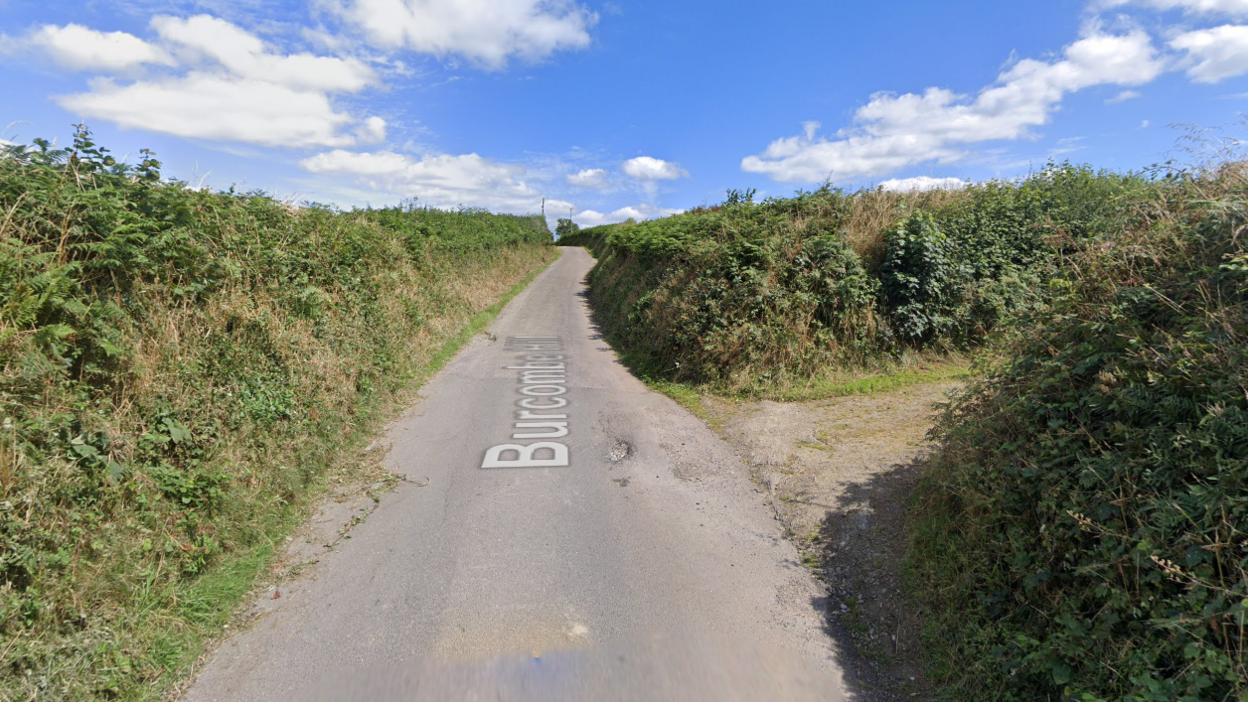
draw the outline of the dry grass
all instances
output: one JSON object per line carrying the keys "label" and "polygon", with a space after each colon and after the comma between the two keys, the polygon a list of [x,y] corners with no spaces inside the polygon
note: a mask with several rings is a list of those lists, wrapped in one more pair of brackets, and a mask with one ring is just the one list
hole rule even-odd
{"label": "dry grass", "polygon": [[885,254],[884,235],[903,218],[915,212],[931,212],[942,211],[967,199],[967,191],[938,189],[924,192],[902,193],[877,189],[860,193],[853,200],[853,205],[845,219],[842,230],[847,240],[869,270],[878,270]]}

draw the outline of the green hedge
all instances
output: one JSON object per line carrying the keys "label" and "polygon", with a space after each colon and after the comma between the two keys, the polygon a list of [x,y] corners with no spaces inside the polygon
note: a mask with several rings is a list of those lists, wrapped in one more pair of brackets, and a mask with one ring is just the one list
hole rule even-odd
{"label": "green hedge", "polygon": [[780,378],[802,378],[830,365],[871,365],[915,349],[962,350],[978,346],[1004,319],[1043,306],[1062,253],[1077,242],[1108,235],[1127,225],[1128,204],[1147,196],[1157,185],[1141,177],[1101,173],[1065,164],[1054,165],[1020,182],[996,182],[970,186],[956,193],[897,195],[874,191],[848,193],[829,188],[755,203],[751,193],[731,192],[723,204],[663,219],[593,228],[562,237],[560,245],[587,245],[601,258],[591,277],[591,290],[603,328],[638,368],[667,379],[717,382],[743,387]]}
{"label": "green hedge", "polygon": [[446,340],[554,254],[543,219],[406,208],[343,213],[320,207],[293,207],[261,195],[201,191],[162,181],[152,153],[134,167],[117,162],[82,129],[69,150],[56,150],[47,141],[0,150],[0,652],[0,699],[156,699],[195,661],[264,564],[273,542],[302,517],[305,502],[354,445],[375,428]]}
{"label": "green hedge", "polygon": [[1248,268],[1242,233],[1247,221],[1240,188],[1210,202],[1207,193],[1225,185],[1200,180],[1177,185],[1156,201],[1137,229],[1069,255],[1053,306],[1001,352],[1011,359],[956,400],[935,432],[942,444],[920,488],[910,576],[926,608],[929,649],[944,700],[1227,701],[1248,699],[1245,635],[1248,606]]}

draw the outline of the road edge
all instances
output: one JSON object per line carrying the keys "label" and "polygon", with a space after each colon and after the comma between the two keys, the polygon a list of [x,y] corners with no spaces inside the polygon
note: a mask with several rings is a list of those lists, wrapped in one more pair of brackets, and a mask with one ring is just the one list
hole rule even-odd
{"label": "road edge", "polygon": [[[198,658],[159,698],[164,702],[182,701],[222,645],[248,629],[263,613],[256,606],[263,593],[274,591],[283,583],[302,576],[326,553],[333,550],[352,529],[362,523],[378,507],[383,496],[397,485],[404,477],[390,474],[378,481],[376,474],[365,471],[363,478],[334,488],[327,482],[316,497],[309,500],[309,508],[302,518],[267,543],[240,555],[239,561],[254,568],[250,587],[238,597],[231,607],[228,629],[207,643]],[[419,392],[479,334],[491,324],[513,299],[563,256],[563,251],[554,246],[557,255],[531,272],[506,292],[492,305],[473,316],[457,333],[450,337],[423,368],[411,378],[406,391],[411,395],[394,404],[391,417],[367,437],[373,441],[362,452],[361,460],[380,471],[388,450],[377,450],[376,439],[386,434],[392,425],[421,400]],[[273,579],[265,577],[275,566],[289,560],[288,553],[296,544],[293,537],[301,532],[325,532],[313,524],[317,514],[335,513],[337,524],[329,528],[331,538],[316,555],[300,554],[297,562]],[[284,544],[275,540],[285,537]]]}

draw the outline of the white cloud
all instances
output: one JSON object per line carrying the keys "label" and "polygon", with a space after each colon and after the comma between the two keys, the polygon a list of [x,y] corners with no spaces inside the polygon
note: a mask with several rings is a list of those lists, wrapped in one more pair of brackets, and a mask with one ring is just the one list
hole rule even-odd
{"label": "white cloud", "polygon": [[334,174],[352,177],[361,185],[379,193],[402,197],[416,197],[423,203],[443,208],[459,205],[478,206],[501,212],[534,213],[541,209],[542,193],[522,181],[526,169],[522,166],[500,163],[475,154],[459,155],[434,155],[418,158],[392,152],[363,153],[335,150],[304,159],[300,165],[307,171],[316,174]]}
{"label": "white cloud", "polygon": [[1248,26],[1236,25],[1225,25],[1217,27],[1186,32],[1175,37],[1169,44],[1173,49],[1187,53],[1184,61],[1187,75],[1194,81],[1200,83],[1214,83],[1248,72]]}
{"label": "white cloud", "polygon": [[326,95],[311,91],[300,91],[265,81],[193,72],[183,77],[164,80],[142,81],[122,86],[108,79],[93,80],[89,92],[58,97],[55,101],[65,109],[78,115],[108,120],[124,128],[137,128],[190,138],[251,143],[266,146],[306,147],[313,146],[348,146],[356,141],[340,131],[355,119],[334,109]]}
{"label": "white cloud", "polygon": [[1242,15],[1248,14],[1248,0],[1101,0],[1097,5],[1104,9],[1130,5],[1137,5],[1159,10],[1173,10],[1177,9],[1194,14],[1209,14]]}
{"label": "white cloud", "polygon": [[339,147],[362,143],[376,143],[385,140],[386,122],[377,116],[359,119],[333,106],[332,94],[357,92],[379,81],[375,71],[361,60],[299,53],[287,55],[276,52],[251,33],[218,18],[200,15],[184,19],[165,16],[154,17],[152,27],[159,39],[157,45],[124,33],[105,34],[75,25],[38,28],[25,39],[30,48],[43,52],[66,67],[116,74],[143,64],[163,64],[168,69],[130,82],[118,82],[116,75],[92,79],[86,92],[55,97],[55,102],[78,117],[109,120],[124,128],[144,129],[184,137],[285,147]]}
{"label": "white cloud", "polygon": [[598,190],[605,190],[609,188],[610,184],[607,179],[608,173],[605,169],[586,169],[574,174],[570,174],[565,177],[568,184],[581,189]]}
{"label": "white cloud", "polygon": [[571,202],[558,199],[552,199],[548,198],[545,202],[546,210],[548,217],[561,218],[566,218],[569,212],[575,210],[575,205]]}
{"label": "white cloud", "polygon": [[995,83],[971,97],[940,88],[930,88],[922,94],[878,93],[855,113],[855,126],[838,132],[835,139],[817,137],[818,122],[804,123],[804,135],[776,140],[760,155],[747,157],[741,162],[743,171],[765,174],[777,181],[815,183],[834,178],[844,180],[883,175],[914,164],[933,161],[947,163],[961,159],[963,145],[993,140],[1009,140],[1030,137],[1031,129],[1045,124],[1067,94],[1098,85],[1139,86],[1156,78],[1165,68],[1146,33],[1139,31],[1118,35],[1105,34],[1093,27],[1085,37],[1066,47],[1062,59],[1051,63],[1026,58],[1001,73]]}
{"label": "white cloud", "polygon": [[489,68],[502,68],[512,56],[535,61],[560,50],[585,48],[592,41],[588,31],[597,23],[598,15],[571,0],[331,0],[339,15],[358,28],[373,45],[385,49],[405,48],[442,57],[461,56],[476,64]]}
{"label": "white cloud", "polygon": [[376,82],[377,76],[371,68],[358,59],[317,56],[306,53],[283,55],[272,53],[259,38],[226,21],[205,14],[184,19],[160,15],[152,20],[152,26],[170,48],[191,65],[218,64],[232,75],[246,79],[262,80],[295,89],[320,90],[330,92],[356,92]]}
{"label": "white cloud", "polygon": [[145,64],[157,64],[172,65],[172,59],[164,50],[137,37],[123,32],[101,32],[76,24],[70,24],[63,27],[45,25],[29,33],[19,44],[24,44],[27,49],[43,53],[60,66],[73,70],[100,72],[126,71]]}
{"label": "white cloud", "polygon": [[685,177],[689,177],[689,173],[676,163],[666,161],[647,156],[642,156],[625,161],[623,165],[623,171],[631,177],[641,180],[670,180]]}
{"label": "white cloud", "polygon": [[816,136],[817,123],[807,123],[804,136],[781,139],[773,142],[761,156],[750,156],[743,159],[742,168],[745,172],[763,173],[780,182],[821,182],[835,178],[846,179],[886,174],[923,161],[950,162],[959,159],[960,153],[950,147],[938,136],[924,133],[902,134],[844,134],[844,139],[830,141]]}
{"label": "white cloud", "polygon": [[893,192],[918,192],[936,190],[956,190],[965,187],[965,182],[958,178],[936,178],[928,176],[920,176],[904,179],[890,179],[882,182],[878,185],[883,190]]}
{"label": "white cloud", "polygon": [[665,217],[681,213],[685,210],[662,208],[647,204],[642,204],[635,206],[626,206],[605,214],[594,210],[585,210],[575,215],[572,219],[581,227],[592,227],[607,224],[623,222],[629,219],[640,221]]}
{"label": "white cloud", "polygon": [[1132,90],[1126,90],[1120,92],[1113,97],[1106,100],[1106,104],[1115,104],[1131,100],[1136,99],[1142,96],[1140,92]]}
{"label": "white cloud", "polygon": [[384,141],[386,137],[387,124],[385,120],[379,117],[373,116],[364,120],[360,126],[356,131],[356,137],[360,143],[369,144],[376,144]]}
{"label": "white cloud", "polygon": [[558,225],[558,220],[571,217],[576,208],[574,203],[558,199],[547,199],[545,205],[545,211],[547,220],[547,224],[551,231],[555,231]]}

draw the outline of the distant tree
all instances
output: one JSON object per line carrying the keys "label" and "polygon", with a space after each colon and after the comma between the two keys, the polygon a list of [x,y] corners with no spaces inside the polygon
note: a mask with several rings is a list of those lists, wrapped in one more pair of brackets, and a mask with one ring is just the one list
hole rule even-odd
{"label": "distant tree", "polygon": [[564,236],[573,234],[579,231],[579,226],[572,220],[568,218],[562,218],[557,220],[556,234],[560,239]]}
{"label": "distant tree", "polygon": [[751,188],[745,190],[729,189],[724,204],[725,206],[746,205],[753,205],[755,195],[758,190]]}

